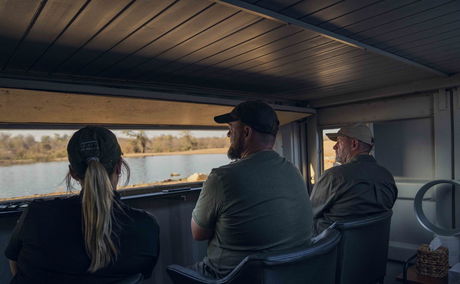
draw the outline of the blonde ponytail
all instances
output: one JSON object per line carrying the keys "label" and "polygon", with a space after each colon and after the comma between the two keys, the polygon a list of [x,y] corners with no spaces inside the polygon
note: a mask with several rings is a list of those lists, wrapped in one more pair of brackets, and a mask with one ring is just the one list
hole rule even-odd
{"label": "blonde ponytail", "polygon": [[82,207],[83,229],[86,252],[91,260],[90,266],[88,272],[94,272],[106,266],[115,260],[117,256],[118,249],[112,238],[113,216],[113,210],[115,201],[113,187],[107,171],[101,163],[96,159],[90,159],[84,177],[82,197]]}
{"label": "blonde ponytail", "polygon": [[87,126],[73,134],[67,146],[67,151],[70,165],[67,180],[68,189],[71,189],[71,177],[79,181],[82,187],[81,195],[82,217],[82,232],[86,252],[91,261],[87,272],[94,272],[109,265],[115,261],[118,254],[119,244],[114,231],[118,225],[114,211],[123,213],[123,209],[115,195],[116,184],[112,183],[113,179],[125,168],[127,175],[126,183],[128,182],[130,173],[129,167],[123,159],[121,149],[115,135],[106,128],[94,126]]}

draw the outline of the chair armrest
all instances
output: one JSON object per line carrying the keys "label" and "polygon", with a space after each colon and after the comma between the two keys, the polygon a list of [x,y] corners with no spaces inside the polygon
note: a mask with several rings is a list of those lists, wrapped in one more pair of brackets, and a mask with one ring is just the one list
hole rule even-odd
{"label": "chair armrest", "polygon": [[208,278],[202,275],[196,271],[176,264],[172,264],[167,267],[167,271],[174,283],[182,283],[186,284],[191,283],[189,284],[202,283],[216,283],[216,281],[217,280]]}
{"label": "chair armrest", "polygon": [[311,245],[314,245],[324,239],[330,234],[331,234],[331,231],[335,229],[337,225],[337,222],[332,223],[329,227],[324,230],[319,234],[318,235],[311,238]]}

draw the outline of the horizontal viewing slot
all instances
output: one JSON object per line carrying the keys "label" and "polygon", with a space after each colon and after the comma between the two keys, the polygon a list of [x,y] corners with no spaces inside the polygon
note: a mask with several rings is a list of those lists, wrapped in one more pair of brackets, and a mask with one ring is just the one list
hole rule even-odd
{"label": "horizontal viewing slot", "polygon": [[[212,169],[228,163],[226,154],[229,144],[225,130],[113,130],[124,153],[123,157],[129,166],[131,174],[128,184],[125,183],[126,172],[122,172],[118,188],[121,195],[131,199],[133,195],[154,193],[165,194],[177,192],[178,188],[185,190],[200,188]],[[13,202],[18,203],[37,198],[52,198],[69,194],[78,194],[81,186],[76,182],[72,182],[72,190],[68,191],[65,181],[69,166],[66,149],[69,140],[75,130],[9,130],[0,130],[0,187],[4,190],[0,191],[0,203],[4,204]]]}
{"label": "horizontal viewing slot", "polygon": [[[39,198],[53,198],[79,193],[80,185],[74,180],[69,189],[64,181],[69,169],[66,147],[71,135],[78,129],[86,125],[104,125],[112,130],[116,135],[130,169],[131,175],[128,183],[124,183],[126,174],[122,174],[117,190],[128,199],[139,196],[159,196],[200,189],[212,169],[231,162],[226,155],[229,144],[225,125],[215,123],[212,117],[232,111],[233,106],[190,102],[169,101],[165,100],[117,96],[0,88],[0,189],[0,212],[21,209],[31,200]],[[304,108],[279,105],[277,111],[281,126],[311,115],[313,110]]]}

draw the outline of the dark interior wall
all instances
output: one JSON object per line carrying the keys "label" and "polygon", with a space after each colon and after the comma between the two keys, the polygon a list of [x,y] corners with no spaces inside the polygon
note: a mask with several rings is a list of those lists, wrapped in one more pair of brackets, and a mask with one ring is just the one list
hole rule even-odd
{"label": "dark interior wall", "polygon": [[[429,243],[433,234],[425,230],[418,222],[413,209],[415,195],[422,185],[435,178],[435,147],[432,118],[411,119],[374,123],[375,155],[377,161],[394,175],[398,189],[398,198],[393,208],[393,215],[391,227],[389,258],[395,260],[404,260],[422,243]],[[424,211],[430,220],[436,220],[435,205],[435,200],[425,200],[424,205]]]}
{"label": "dark interior wall", "polygon": [[390,171],[396,178],[405,178],[431,180],[435,177],[434,160],[434,148],[433,125],[432,118],[422,118],[418,119],[413,119],[378,123],[374,123],[375,149],[375,156],[379,163]]}
{"label": "dark interior wall", "polygon": [[[197,242],[192,240],[190,228],[190,220],[192,211],[199,195],[199,191],[189,191],[189,192],[169,194],[170,195],[136,198],[124,201],[135,208],[143,209],[154,215],[160,226],[160,257],[154,270],[152,278],[144,281],[144,283],[163,283],[167,284],[171,283],[166,273],[166,267],[170,264],[174,264],[189,265],[202,259],[206,253],[207,242]],[[15,225],[19,215],[6,215],[0,216],[0,283],[9,283],[11,276],[9,268],[8,261],[4,255],[4,251],[9,240],[11,232]]]}
{"label": "dark interior wall", "polygon": [[149,212],[155,216],[160,226],[160,257],[155,267],[152,278],[148,279],[143,283],[172,283],[166,273],[166,267],[171,264],[189,265],[202,259],[206,255],[207,241],[197,242],[192,239],[190,226],[191,214],[199,195],[199,191],[171,195],[160,198],[147,198],[133,199],[126,202],[133,207],[143,209]]}

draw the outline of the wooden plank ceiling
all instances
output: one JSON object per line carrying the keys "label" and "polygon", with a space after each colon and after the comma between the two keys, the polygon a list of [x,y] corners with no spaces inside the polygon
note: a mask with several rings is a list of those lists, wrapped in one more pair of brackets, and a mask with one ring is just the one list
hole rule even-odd
{"label": "wooden plank ceiling", "polygon": [[[230,94],[264,98],[307,102],[311,100],[331,96],[342,96],[414,81],[429,79],[460,73],[460,1],[429,1],[411,0],[389,1],[362,0],[356,1],[325,0],[319,1],[274,0],[246,1],[252,5],[250,9],[238,8],[239,1],[175,0],[0,0],[0,77],[28,77],[48,79],[67,79],[75,82],[89,80],[130,83],[151,86],[200,91],[209,88]],[[323,36],[316,31],[267,17],[264,11],[271,11],[371,46],[399,57],[386,56]],[[403,62],[400,58],[406,59],[427,68]]]}

